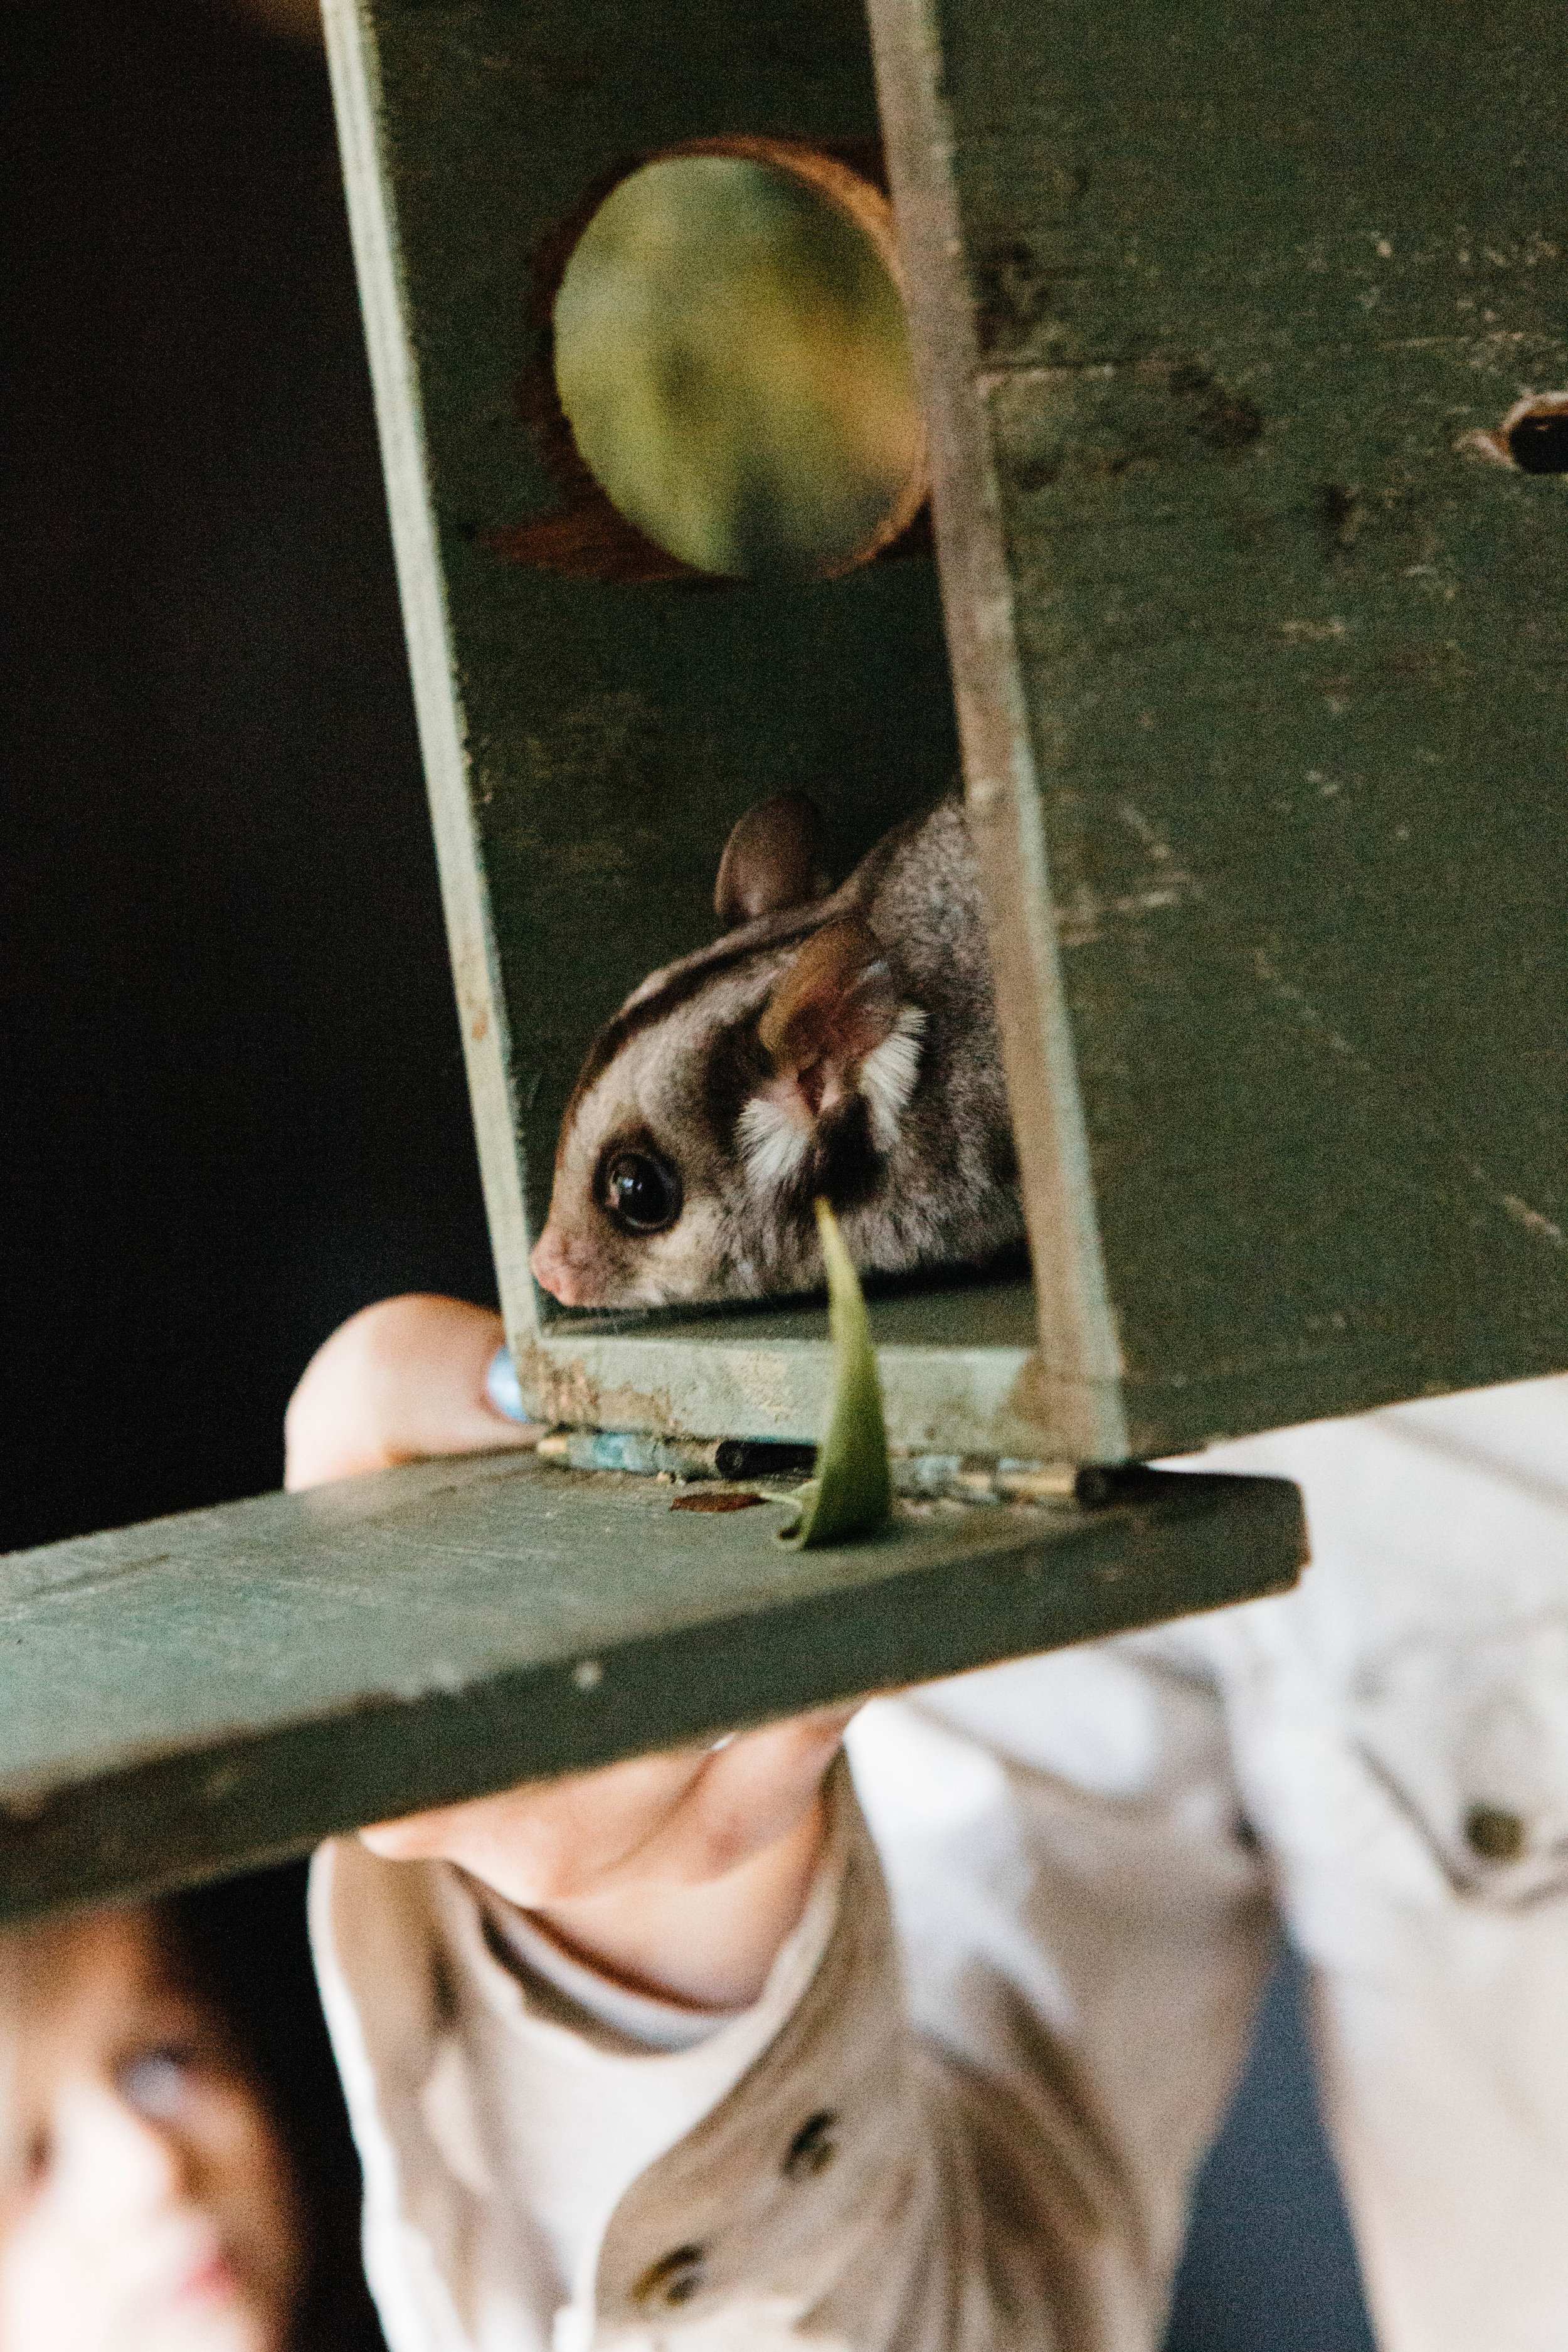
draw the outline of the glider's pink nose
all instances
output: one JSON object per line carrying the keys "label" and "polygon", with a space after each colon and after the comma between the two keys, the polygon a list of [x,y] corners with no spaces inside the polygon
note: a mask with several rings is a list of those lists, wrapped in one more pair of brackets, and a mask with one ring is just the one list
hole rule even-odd
{"label": "glider's pink nose", "polygon": [[553,1226],[548,1223],[530,1255],[531,1270],[540,1286],[563,1304],[576,1306],[587,1303],[578,1269],[574,1266],[568,1248]]}

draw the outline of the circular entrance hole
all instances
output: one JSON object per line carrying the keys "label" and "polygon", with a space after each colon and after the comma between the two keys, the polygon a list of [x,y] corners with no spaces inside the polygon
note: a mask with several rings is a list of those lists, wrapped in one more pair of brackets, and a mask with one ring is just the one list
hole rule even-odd
{"label": "circular entrance hole", "polygon": [[655,159],[621,181],[589,219],[566,264],[553,309],[556,388],[581,456],[615,507],[661,549],[706,572],[742,578],[831,577],[866,561],[900,534],[923,504],[928,487],[923,425],[915,394],[890,206],[878,189],[833,159],[776,142],[717,142]]}
{"label": "circular entrance hole", "polygon": [[1500,433],[1511,457],[1525,471],[1537,474],[1568,474],[1568,394],[1555,393],[1530,396],[1520,402],[1504,421]]}
{"label": "circular entrance hole", "polygon": [[1472,429],[1461,435],[1454,446],[1459,454],[1537,475],[1568,475],[1568,391],[1523,394],[1496,429]]}

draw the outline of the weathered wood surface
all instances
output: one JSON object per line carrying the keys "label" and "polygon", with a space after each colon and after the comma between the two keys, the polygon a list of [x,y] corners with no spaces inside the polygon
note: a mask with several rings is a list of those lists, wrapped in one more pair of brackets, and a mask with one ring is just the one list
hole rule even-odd
{"label": "weathered wood surface", "polygon": [[1099,1511],[926,1507],[873,1542],[802,1555],[774,1542],[775,1507],[715,1515],[671,1511],[671,1488],[648,1479],[579,1475],[502,1455],[418,1465],[293,1496],[275,1496],[5,1558],[0,1570],[0,1916],[180,1883],[300,1852],[326,1832],[857,1694],[1289,1585],[1302,1557],[1300,1500],[1288,1482],[1199,1476],[1160,1480],[1152,1496]]}
{"label": "weathered wood surface", "polygon": [[1479,441],[1523,394],[1568,387],[1568,276],[1561,122],[1568,17],[1547,0],[1436,10],[1405,0],[1201,0],[1172,11],[1138,0],[1045,10],[944,0],[872,0],[887,144],[936,465],[936,518],[969,786],[1005,949],[1015,1103],[1030,1185],[1049,1397],[1058,1426],[1093,1429],[1119,1409],[1133,1451],[1563,1367],[1568,1172],[1568,499],[1562,478],[1489,462]]}
{"label": "weathered wood surface", "polygon": [[[1474,454],[1522,388],[1568,385],[1559,120],[1568,19],[1545,3],[1436,12],[1405,0],[1200,0],[1173,16],[1138,0],[1058,10],[873,0],[885,129],[939,468],[938,524],[971,802],[985,854],[1037,1268],[1042,1348],[976,1333],[971,1297],[896,1302],[910,1352],[889,1384],[894,1439],[1082,1455],[1174,1451],[1217,1434],[1563,1366],[1568,1093],[1563,973],[1568,833],[1563,484]],[[560,508],[536,399],[548,376],[547,260],[595,191],[631,159],[714,133],[786,134],[847,152],[879,128],[864,21],[847,3],[510,1],[328,0],[344,146],[461,1003],[509,1328],[539,1407],[553,1416],[698,1433],[814,1434],[826,1361],[796,1318],[788,1380],[761,1380],[769,1318],[607,1330],[552,1313],[526,1276],[528,1226],[543,1213],[557,1116],[584,1039],[631,980],[705,935],[714,846],[757,791],[805,784],[828,803],[837,866],[949,779],[955,744],[932,568],[907,556],[834,582],[779,588],[568,578],[500,558],[497,539]]]}
{"label": "weathered wood surface", "polygon": [[[794,1302],[698,1315],[582,1315],[563,1325],[556,1344],[544,1349],[540,1404],[552,1419],[576,1424],[707,1436],[736,1434],[815,1443],[825,1423],[831,1382],[825,1308]],[[1037,1355],[1034,1301],[1026,1281],[993,1281],[944,1292],[908,1292],[868,1302],[890,1442],[902,1447],[1029,1457],[1040,1454],[1044,1440],[1027,1397]]]}
{"label": "weathered wood surface", "polygon": [[[834,871],[843,875],[888,827],[952,788],[960,765],[935,575],[929,555],[893,554],[837,581],[785,584],[567,577],[502,554],[519,530],[559,513],[566,498],[538,415],[552,383],[547,288],[568,225],[629,163],[689,140],[728,133],[784,136],[875,155],[877,116],[867,25],[858,0],[723,0],[647,10],[616,0],[465,0],[459,7],[330,0],[325,15],[413,670],[502,1304],[523,1382],[544,1417],[694,1434],[817,1435],[831,1385],[824,1316],[792,1310],[773,1349],[764,1317],[664,1322],[640,1333],[568,1317],[531,1285],[526,1256],[547,1204],[559,1116],[588,1041],[625,993],[654,966],[712,936],[711,887],[729,825],[755,797],[788,786],[812,791],[826,810]],[[1042,1436],[1012,1396],[1035,1336],[1028,1285],[1018,1283],[1009,1304],[902,1300],[879,1318],[892,1442],[1038,1454]]]}

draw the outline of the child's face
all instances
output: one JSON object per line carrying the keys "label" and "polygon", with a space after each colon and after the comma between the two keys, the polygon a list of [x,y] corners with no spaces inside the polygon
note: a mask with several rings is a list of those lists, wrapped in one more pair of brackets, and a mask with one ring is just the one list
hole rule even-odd
{"label": "child's face", "polygon": [[28,1933],[14,1944],[17,1996],[14,2016],[0,2022],[15,2038],[16,2063],[4,2126],[13,2158],[0,2185],[0,2352],[284,2352],[302,2263],[296,2196],[281,2146],[253,2084],[238,2067],[216,2020],[180,1986],[148,1914],[105,1914]]}

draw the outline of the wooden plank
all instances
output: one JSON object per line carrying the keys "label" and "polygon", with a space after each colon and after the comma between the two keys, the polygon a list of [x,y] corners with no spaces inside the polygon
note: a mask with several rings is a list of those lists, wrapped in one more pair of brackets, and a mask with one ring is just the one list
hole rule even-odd
{"label": "wooden plank", "polygon": [[1135,1453],[1567,1363],[1568,1025],[1562,946],[1568,910],[1568,635],[1560,587],[1568,532],[1563,480],[1491,461],[1482,442],[1522,394],[1568,386],[1568,243],[1562,232],[1560,90],[1568,69],[1568,17],[1548,4],[1436,13],[1409,0],[1196,0],[1175,15],[1134,0],[1056,8],[871,0],[888,148],[936,463],[937,528],[971,798],[1008,969],[1010,1069],[1041,1279],[1047,1405],[1058,1427],[1093,1427],[1096,1394],[1120,1406]]}
{"label": "wooden plank", "polygon": [[[874,0],[882,104],[938,467],[939,533],[971,804],[987,872],[1013,1090],[1038,1273],[1039,1353],[982,1330],[962,1291],[899,1307],[920,1327],[889,1391],[894,1441],[921,1444],[950,1413],[954,1441],[1082,1456],[1181,1451],[1209,1437],[1567,1363],[1568,1064],[1561,954],[1568,888],[1563,484],[1476,454],[1521,388],[1568,385],[1553,91],[1568,61],[1568,20],[1539,0],[1492,20],[1390,0],[1200,0],[1173,24],[1139,0],[1053,11]],[[585,1037],[632,979],[703,936],[715,844],[761,788],[826,790],[838,867],[950,775],[955,741],[933,580],[923,561],[880,562],[841,581],[741,588],[562,578],[498,558],[496,531],[547,517],[561,495],[518,390],[549,366],[535,255],[626,161],[700,136],[788,134],[844,151],[878,127],[865,31],[857,7],[679,0],[653,14],[615,1],[328,5],[344,149],[486,1179],[510,1339],[540,1411],[684,1433],[811,1433],[827,1382],[821,1340],[795,1320],[786,1377],[762,1395],[763,1318],[603,1328],[556,1312],[527,1278],[561,1106]]]}
{"label": "wooden plank", "polygon": [[[533,1358],[537,1404],[551,1421],[703,1438],[733,1434],[814,1443],[826,1422],[832,1380],[825,1309],[792,1302],[707,1315],[578,1316],[554,1346],[539,1348]],[[901,1447],[1028,1457],[1039,1454],[1043,1439],[1028,1392],[1037,1356],[1034,1302],[1028,1283],[1011,1281],[876,1298],[869,1307],[890,1444]]]}
{"label": "wooden plank", "polygon": [[[687,140],[732,133],[807,139],[876,164],[878,126],[868,31],[858,0],[731,0],[637,11],[619,0],[542,0],[521,19],[509,0],[473,0],[459,12],[389,1],[328,0],[325,17],[413,671],[502,1305],[526,1392],[542,1416],[691,1434],[816,1435],[831,1386],[825,1318],[792,1307],[770,1334],[767,1316],[612,1324],[566,1314],[533,1287],[526,1257],[547,1202],[558,1118],[588,1039],[647,971],[710,937],[716,858],[734,816],[765,791],[804,786],[826,807],[834,869],[842,874],[890,825],[952,789],[959,760],[935,572],[928,555],[904,552],[835,581],[751,583],[574,579],[501,559],[496,536],[557,510],[563,493],[527,409],[549,364],[549,318],[538,315],[539,255],[617,169]],[[1035,1454],[1048,1449],[1019,1384],[1035,1340],[1031,1286],[1016,1280],[1003,1300],[956,1291],[879,1307],[892,1443]]]}
{"label": "wooden plank", "polygon": [[1298,1492],[1284,1480],[1149,1474],[1142,1491],[1105,1509],[907,1506],[884,1539],[804,1555],[775,1543],[776,1507],[716,1514],[671,1510],[671,1489],[647,1478],[578,1475],[511,1455],[425,1464],[291,1496],[273,1496],[0,1559],[0,1644],[6,1663],[0,1725],[0,1916],[178,1884],[297,1853],[333,1831],[837,1699],[1289,1585],[1303,1557]]}

